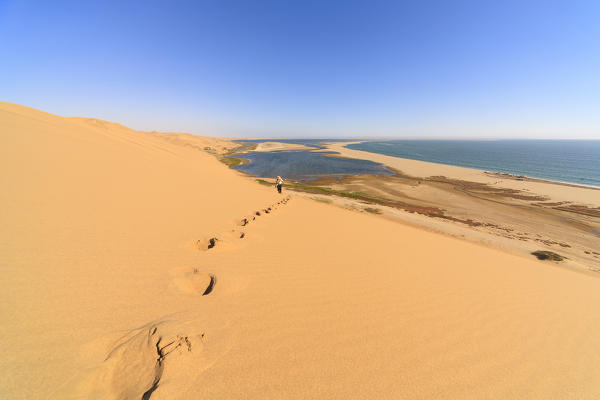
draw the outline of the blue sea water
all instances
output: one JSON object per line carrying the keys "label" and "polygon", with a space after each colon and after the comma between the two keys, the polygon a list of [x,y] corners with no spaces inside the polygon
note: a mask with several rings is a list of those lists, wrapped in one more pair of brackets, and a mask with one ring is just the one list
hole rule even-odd
{"label": "blue sea water", "polygon": [[251,152],[237,157],[249,160],[248,164],[238,166],[234,168],[259,177],[271,177],[281,176],[285,179],[290,179],[298,181],[308,181],[324,176],[336,176],[370,174],[381,176],[394,176],[395,172],[380,164],[370,161],[326,156],[331,153],[303,151],[274,151],[272,152]]}
{"label": "blue sea water", "polygon": [[486,141],[464,140],[391,140],[387,141],[372,141],[347,145],[348,148],[404,158],[512,174],[586,185],[600,186],[600,140],[492,140]]}

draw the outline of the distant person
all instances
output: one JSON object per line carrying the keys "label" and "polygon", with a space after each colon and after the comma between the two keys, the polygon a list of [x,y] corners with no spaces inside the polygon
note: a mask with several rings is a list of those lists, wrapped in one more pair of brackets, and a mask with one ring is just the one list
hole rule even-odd
{"label": "distant person", "polygon": [[278,193],[282,193],[282,186],[284,182],[282,178],[279,176],[277,176],[276,182],[276,186]]}

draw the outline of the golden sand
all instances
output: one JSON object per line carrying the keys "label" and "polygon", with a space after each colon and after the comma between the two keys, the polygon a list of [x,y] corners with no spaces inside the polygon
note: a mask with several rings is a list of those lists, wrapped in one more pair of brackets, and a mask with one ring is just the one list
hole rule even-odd
{"label": "golden sand", "polygon": [[9,103],[0,103],[1,172],[2,176],[0,250],[2,274],[2,345],[0,397],[10,399],[307,399],[311,398],[396,399],[595,399],[600,391],[600,294],[599,279],[369,215],[350,212],[256,184],[198,148],[97,120],[63,118]]}
{"label": "golden sand", "polygon": [[263,142],[259,143],[255,149],[252,150],[255,152],[267,152],[272,151],[293,150],[310,150],[315,148],[307,146],[301,144],[287,143],[281,142],[271,141],[269,142]]}

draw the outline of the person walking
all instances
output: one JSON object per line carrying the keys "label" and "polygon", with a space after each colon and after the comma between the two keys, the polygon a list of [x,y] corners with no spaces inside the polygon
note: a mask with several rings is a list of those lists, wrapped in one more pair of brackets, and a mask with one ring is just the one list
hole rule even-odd
{"label": "person walking", "polygon": [[276,182],[276,186],[278,193],[282,193],[282,186],[284,182],[282,178],[279,176],[277,176]]}

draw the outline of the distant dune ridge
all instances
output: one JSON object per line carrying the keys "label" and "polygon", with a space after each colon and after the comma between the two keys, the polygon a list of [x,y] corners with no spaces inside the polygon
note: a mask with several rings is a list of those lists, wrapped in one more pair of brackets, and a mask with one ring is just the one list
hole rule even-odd
{"label": "distant dune ridge", "polygon": [[260,142],[257,146],[253,151],[258,152],[273,151],[292,150],[305,150],[314,149],[314,147],[311,147],[300,144],[288,143],[279,142],[275,141],[269,142]]}
{"label": "distant dune ridge", "polygon": [[0,262],[2,270],[2,345],[0,399],[263,399],[267,398],[454,399],[595,399],[600,391],[600,279],[365,214],[345,210],[263,186],[220,163],[206,148],[229,148],[231,141],[186,135],[137,132],[118,124],[93,119],[60,117],[11,103],[0,103],[1,198]]}

